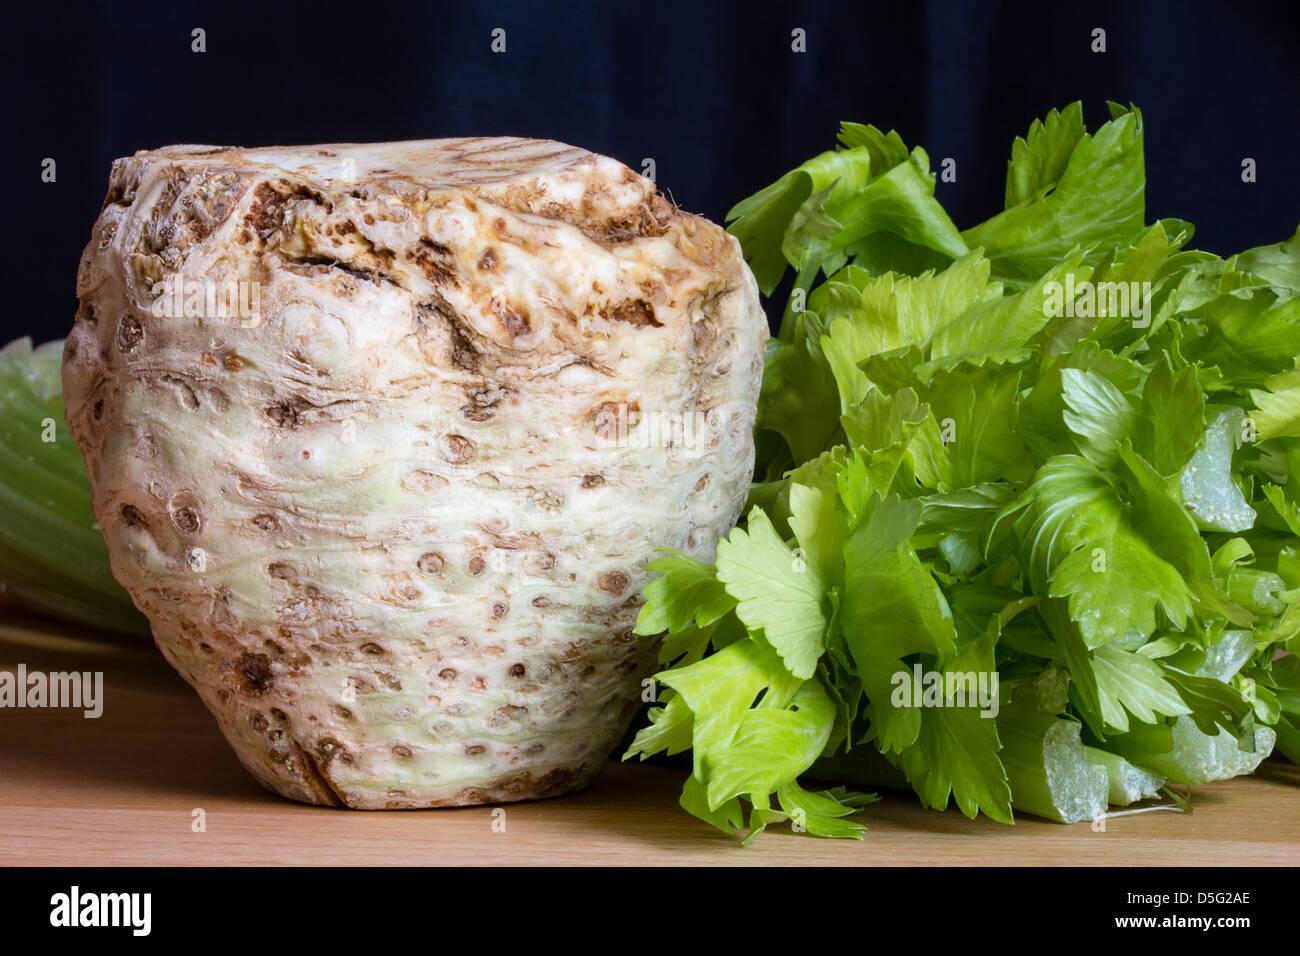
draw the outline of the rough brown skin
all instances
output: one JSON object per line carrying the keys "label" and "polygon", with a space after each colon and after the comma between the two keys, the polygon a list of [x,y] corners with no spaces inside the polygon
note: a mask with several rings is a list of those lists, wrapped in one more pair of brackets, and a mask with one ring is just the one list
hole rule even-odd
{"label": "rough brown skin", "polygon": [[[96,517],[109,545],[115,574],[150,621],[160,650],[202,697],[249,772],[276,793],[315,804],[404,809],[518,800],[566,793],[588,783],[634,716],[658,641],[633,633],[648,561],[664,546],[707,559],[742,507],[753,463],[751,432],[767,331],[754,284],[733,237],[664,201],[649,182],[612,160],[545,140],[474,139],[258,150],[185,146],[143,153],[114,163],[107,199],[80,265],[78,318],[65,346],[64,391],[68,422],[87,462]],[[225,293],[255,282],[260,306],[255,317],[217,314],[202,296],[209,287]],[[202,293],[173,317],[156,312],[162,282],[179,273]]]}

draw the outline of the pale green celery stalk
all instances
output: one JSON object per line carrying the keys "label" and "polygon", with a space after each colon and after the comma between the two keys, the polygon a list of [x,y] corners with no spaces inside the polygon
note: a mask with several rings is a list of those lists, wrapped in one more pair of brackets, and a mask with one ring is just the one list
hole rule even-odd
{"label": "pale green celery stalk", "polygon": [[1172,739],[1172,747],[1166,748],[1161,744],[1149,748],[1144,734],[1116,735],[1108,744],[1137,766],[1164,777],[1170,783],[1192,786],[1252,773],[1272,751],[1277,738],[1277,732],[1271,727],[1257,725],[1254,729],[1253,750],[1242,749],[1243,740],[1221,728],[1213,737],[1200,731],[1189,717],[1176,717],[1166,742]]}
{"label": "pale green celery stalk", "polygon": [[1065,823],[1096,819],[1105,813],[1108,807],[1109,783],[1106,769],[1089,761],[1080,737],[1080,724],[1048,715],[1015,714],[1005,716],[998,721],[998,734],[1003,746],[1000,754],[1012,792],[1012,808],[1047,819]]}
{"label": "pale green celery stalk", "polygon": [[[62,342],[50,342],[35,349],[25,337],[0,349],[0,588],[18,602],[54,617],[94,629],[126,635],[148,636],[148,625],[111,573],[106,545],[95,523],[83,460],[64,423],[60,378]],[[53,427],[54,442],[45,441]]]}
{"label": "pale green celery stalk", "polygon": [[1086,745],[1084,749],[1088,761],[1106,770],[1109,786],[1108,803],[1117,806],[1128,806],[1137,801],[1155,797],[1164,783],[1163,779],[1137,767],[1117,754]]}

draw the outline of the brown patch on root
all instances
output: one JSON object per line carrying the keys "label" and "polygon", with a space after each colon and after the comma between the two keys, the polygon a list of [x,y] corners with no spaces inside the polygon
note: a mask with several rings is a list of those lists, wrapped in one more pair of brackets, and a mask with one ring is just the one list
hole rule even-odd
{"label": "brown patch on root", "polygon": [[289,261],[295,265],[309,267],[315,266],[338,270],[356,279],[371,282],[377,285],[387,282],[395,284],[394,280],[375,269],[349,263],[332,256],[320,255],[311,255],[295,258]]}
{"label": "brown patch on root", "polygon": [[135,350],[145,335],[143,328],[138,320],[132,316],[125,316],[120,320],[116,336],[116,347],[123,353],[129,353]]}
{"label": "brown patch on root", "polygon": [[322,404],[315,404],[303,395],[293,394],[263,408],[263,414],[279,428],[293,429],[305,425],[315,424],[324,421],[337,421],[342,419],[349,407],[355,404],[354,400],[342,399]]}
{"label": "brown patch on root", "polygon": [[452,362],[458,367],[468,372],[477,372],[480,360],[480,352],[474,345],[471,339],[459,325],[453,323],[449,329]]}
{"label": "brown patch on root", "polygon": [[467,419],[477,422],[487,421],[494,417],[501,400],[509,392],[502,387],[479,384],[475,384],[463,388],[470,403],[462,407],[461,411]]}
{"label": "brown patch on root", "polygon": [[658,328],[663,326],[656,318],[653,306],[643,298],[622,302],[610,312],[609,317],[613,321],[628,323],[638,328],[649,327]]}
{"label": "brown patch on root", "polygon": [[641,238],[662,236],[666,233],[676,212],[675,208],[657,193],[625,218],[606,220],[601,238],[607,243],[619,243]]}
{"label": "brown patch on root", "polygon": [[453,285],[457,284],[454,260],[451,248],[422,237],[419,248],[409,250],[405,257],[420,268],[430,282],[436,286],[447,284]]}
{"label": "brown patch on root", "polygon": [[[444,364],[450,359],[450,364],[464,371],[477,375],[484,375],[488,359],[476,341],[477,336],[467,327],[467,323],[436,290],[425,300],[415,304],[415,333],[432,362]],[[429,348],[431,333],[440,320],[447,332],[449,348],[444,357],[435,358]]]}
{"label": "brown patch on root", "polygon": [[598,585],[601,590],[616,596],[621,594],[628,588],[630,581],[629,576],[621,570],[614,570],[601,575],[598,580]]}
{"label": "brown patch on root", "polygon": [[429,574],[436,574],[441,572],[445,565],[445,559],[439,552],[428,552],[421,555],[417,562],[417,567],[422,573]]}
{"label": "brown patch on root", "polygon": [[[296,199],[308,200],[319,205],[328,205],[323,196],[313,190],[301,185],[286,192],[281,192],[265,180],[255,187],[249,209],[244,221],[265,241],[284,224],[284,206],[290,201]],[[290,187],[289,181],[281,181],[281,186]]]}
{"label": "brown patch on root", "polygon": [[274,680],[270,657],[265,654],[255,654],[246,652],[226,665],[224,676],[226,684],[246,698],[259,698],[271,687]]}
{"label": "brown patch on root", "polygon": [[596,243],[607,246],[666,234],[680,213],[670,202],[656,192],[634,208],[611,215],[603,211],[600,194],[605,188],[603,184],[593,184],[577,205],[546,201],[544,191],[526,184],[521,184],[494,198],[494,202],[514,212],[541,216],[570,224]]}
{"label": "brown patch on root", "polygon": [[518,307],[507,301],[494,297],[490,301],[489,306],[490,310],[497,318],[501,327],[512,340],[531,333],[531,322],[527,310],[522,307]]}
{"label": "brown patch on root", "polygon": [[147,530],[149,526],[147,521],[141,511],[133,505],[126,504],[121,506],[119,513],[124,523],[129,527],[134,528],[138,528]]}

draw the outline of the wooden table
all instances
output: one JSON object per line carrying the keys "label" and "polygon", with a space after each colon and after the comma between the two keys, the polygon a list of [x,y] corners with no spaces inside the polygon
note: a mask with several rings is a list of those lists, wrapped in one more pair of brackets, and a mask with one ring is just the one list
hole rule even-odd
{"label": "wooden table", "polygon": [[[774,827],[747,848],[686,814],[677,805],[682,769],[611,761],[590,789],[577,795],[505,806],[505,832],[494,832],[492,807],[367,813],[294,804],[261,789],[240,766],[202,705],[153,648],[128,649],[104,644],[81,631],[8,609],[0,611],[0,668],[104,671],[106,705],[102,717],[92,720],[70,710],[0,710],[0,864],[81,865],[201,864],[566,864],[1053,865],[1057,864],[1290,865],[1300,864],[1300,767],[1270,759],[1256,776],[1197,788],[1194,815],[1162,811],[1108,820],[1104,833],[1086,823],[1068,827],[1023,817],[1014,827],[922,809],[910,794],[888,794],[862,816],[870,830],[863,842],[819,840]],[[193,832],[194,810],[204,810],[206,830]]]}

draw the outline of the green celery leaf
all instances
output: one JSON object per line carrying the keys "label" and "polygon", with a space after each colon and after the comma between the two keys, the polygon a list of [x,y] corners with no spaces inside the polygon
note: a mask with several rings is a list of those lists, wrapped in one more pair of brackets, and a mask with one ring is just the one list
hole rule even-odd
{"label": "green celery leaf", "polygon": [[[923,804],[934,809],[945,809],[950,795],[965,815],[972,818],[980,811],[998,822],[1012,824],[1011,792],[1006,771],[998,755],[1000,744],[996,722],[976,705],[954,706],[950,703],[944,706],[921,708],[921,722],[916,741],[902,750],[899,761]],[[994,633],[985,636],[945,662],[943,673],[990,674],[995,671],[993,648]]]}
{"label": "green celery leaf", "polygon": [[1003,480],[1021,483],[1033,476],[1033,463],[1021,439],[1018,425],[1020,406],[1020,369],[1013,366],[988,366],[976,368],[962,365],[956,368],[935,373],[924,396],[940,429],[948,462],[942,474],[951,487],[965,487]]}
{"label": "green celery leaf", "polygon": [[1214,678],[1189,674],[1160,663],[1168,679],[1190,709],[1189,718],[1203,734],[1214,736],[1220,726],[1237,737],[1245,731],[1245,721],[1251,710],[1249,702],[1244,699],[1241,693],[1230,685]]}
{"label": "green celery leaf", "polygon": [[839,498],[835,480],[836,474],[829,475],[829,480],[815,486],[792,482],[788,491],[792,514],[788,522],[804,558],[811,563],[821,581],[834,581],[843,577],[843,542],[848,532],[847,521],[838,511]]}
{"label": "green celery leaf", "polygon": [[659,663],[666,664],[680,661],[684,665],[702,657],[719,631],[719,626],[730,619],[724,617],[721,621],[703,629],[692,624],[675,633],[666,634],[662,639],[657,657]]}
{"label": "green celery leaf", "polygon": [[1080,453],[1099,468],[1109,468],[1117,461],[1119,444],[1134,431],[1137,420],[1137,410],[1119,390],[1104,376],[1097,372],[1071,368],[1062,369],[1062,392],[1065,402],[1064,423],[1076,437],[1076,444]]}
{"label": "green celery leaf", "polygon": [[916,534],[923,535],[944,531],[970,534],[982,539],[987,536],[998,513],[1015,499],[1014,489],[1006,483],[987,483],[964,488],[957,491],[933,494],[922,498],[923,512]]}
{"label": "green celery leaf", "polygon": [[1040,465],[1046,463],[1053,455],[1077,453],[1078,438],[1065,423],[1065,371],[1072,369],[1098,374],[1105,378],[1120,392],[1129,397],[1139,394],[1147,373],[1143,367],[1132,361],[1102,349],[1094,341],[1082,341],[1069,353],[1055,357],[1045,365],[1029,394],[1021,403],[1020,426],[1024,442]]}
{"label": "green celery leaf", "polygon": [[901,659],[911,654],[951,652],[955,646],[955,629],[945,600],[932,575],[910,547],[909,540],[918,523],[922,509],[919,502],[871,496],[859,526],[845,543],[845,586],[839,617],[844,636],[869,700],[868,706],[881,750],[896,751],[912,742],[920,728],[920,712],[913,708],[893,708],[890,703],[893,674],[905,669]]}
{"label": "green celery leaf", "polygon": [[1087,134],[1082,115],[1082,103],[1076,101],[1061,111],[1051,110],[1043,120],[1034,120],[1026,138],[1017,137],[1012,146],[1012,156],[1008,165],[1005,204],[1007,210],[1029,200],[1038,198],[1059,182],[1079,141]]}
{"label": "green celery leaf", "polygon": [[1130,513],[1133,526],[1141,532],[1152,549],[1177,570],[1192,590],[1204,615],[1227,619],[1245,627],[1253,621],[1251,615],[1228,599],[1214,579],[1209,550],[1187,510],[1176,498],[1177,493],[1172,482],[1163,478],[1124,441],[1119,448],[1127,488],[1134,498]]}
{"label": "green celery leaf", "polygon": [[683,809],[727,834],[733,834],[744,826],[744,811],[739,799],[730,800],[716,809],[710,808],[705,787],[695,776],[686,778],[679,803]]}
{"label": "green celery leaf", "polygon": [[996,298],[987,297],[938,329],[931,338],[932,357],[963,356],[1023,347],[1036,337],[1052,319],[1048,314],[1049,298],[1046,291],[1049,285],[1062,282],[1066,274],[1078,271],[1081,266],[1078,252],[1065,255],[1064,261],[1054,261],[1050,269],[1016,294]]}
{"label": "green celery leaf", "polygon": [[827,317],[829,333],[821,341],[821,348],[835,376],[844,411],[864,395],[868,379],[858,364],[879,353],[912,346],[925,347],[936,330],[952,323],[973,306],[1001,301],[1001,286],[988,281],[989,263],[973,253],[959,259],[939,273],[908,277],[887,274],[875,279],[851,268],[842,274],[844,282],[829,281],[813,293],[808,306]]}
{"label": "green celery leaf", "polygon": [[873,125],[843,122],[837,136],[838,142],[846,149],[862,148],[868,151],[871,169],[881,171],[890,169],[907,159],[909,151],[902,139],[896,131],[883,132]]}
{"label": "green celery leaf", "polygon": [[636,626],[637,634],[654,635],[667,631],[675,635],[693,622],[701,628],[711,624],[734,608],[736,603],[717,577],[715,568],[679,552],[672,552],[648,564],[648,570],[663,575],[646,585],[644,592],[646,602],[640,610]]}
{"label": "green celery leaf", "polygon": [[[872,177],[870,150],[863,148],[827,151],[812,158],[771,185],[735,205],[726,216],[730,230],[741,243],[748,261],[763,294],[770,295],[780,281],[789,263],[784,250],[788,228],[805,203],[814,193],[828,188],[837,196],[855,196]],[[833,209],[826,209],[824,201],[821,207],[827,215],[834,217]]]}
{"label": "green celery leaf", "polygon": [[924,507],[921,522],[917,529],[917,537],[935,536],[938,540],[938,547],[948,561],[953,574],[970,574],[984,559],[984,543],[990,534],[997,516],[1016,497],[1013,488],[1005,483],[976,485],[953,492],[931,494],[921,499]]}
{"label": "green celery leaf", "polygon": [[1156,628],[1155,610],[1160,607],[1177,629],[1182,629],[1193,610],[1191,591],[1176,568],[1160,557],[1137,526],[1111,478],[1092,463],[1080,456],[1060,455],[1046,463],[1013,509],[1023,509],[1014,525],[1036,594],[1067,598],[1070,616],[1079,628],[1087,647],[1099,647],[1134,630],[1146,636]]}
{"label": "green celery leaf", "polygon": [[[1041,188],[999,215],[961,234],[970,248],[983,248],[985,255],[994,261],[994,275],[1028,284],[1053,268],[1075,247],[1089,248],[1088,258],[1099,258],[1105,250],[1131,243],[1144,228],[1144,193],[1145,181],[1141,114],[1132,110],[1103,125],[1094,135],[1083,135],[1074,146],[1064,170],[1049,193],[1040,196]],[[1019,188],[1008,182],[1008,195],[1019,196]]]}
{"label": "green celery leaf", "polygon": [[834,237],[842,227],[824,208],[835,186],[834,182],[825,188],[812,193],[795,212],[782,239],[781,248],[784,258],[797,269],[804,268],[810,253],[810,247],[817,243]]}
{"label": "green celery leaf", "polygon": [[1300,227],[1291,238],[1276,244],[1254,248],[1236,255],[1237,268],[1260,278],[1275,286],[1300,292]]}
{"label": "green celery leaf", "polygon": [[791,674],[804,680],[813,676],[818,659],[825,649],[826,616],[824,607],[823,582],[816,567],[798,559],[776,533],[766,514],[759,508],[750,512],[746,528],[737,528],[717,546],[717,576],[724,584],[728,593],[737,600],[736,614],[751,631],[761,630],[767,641],[777,650]]}
{"label": "green celery leaf", "polygon": [[[1177,253],[1179,237],[1170,238],[1164,223],[1156,223],[1140,236],[1135,243],[1112,259],[1103,259],[1089,277],[1093,302],[1091,309],[1082,309],[1089,292],[1076,305],[1076,328],[1113,349],[1123,344],[1150,337],[1178,310],[1187,307],[1182,298],[1184,275],[1195,267],[1190,260],[1182,267],[1169,268],[1170,261]],[[1090,317],[1078,321],[1079,313],[1092,312]]]}
{"label": "green celery leaf", "polygon": [[[692,743],[694,754],[694,775],[703,782],[706,778],[702,761],[706,755],[731,743],[744,717],[760,694],[766,691],[772,694],[773,702],[791,697],[802,682],[791,677],[774,651],[769,647],[746,638],[730,644],[698,662],[661,672],[655,676],[657,681],[673,689],[693,714]],[[678,707],[669,717],[678,722],[684,720]]]}
{"label": "green celery leaf", "polygon": [[866,826],[842,818],[857,812],[865,805],[878,799],[874,795],[851,793],[842,788],[819,791],[808,791],[793,783],[778,788],[777,795],[781,807],[790,818],[793,825],[798,826],[815,835],[836,838],[861,839],[865,833]]}
{"label": "green celery leaf", "polygon": [[987,634],[991,626],[1000,631],[1011,619],[1034,603],[1036,599],[1023,597],[1019,591],[1003,586],[966,582],[958,582],[947,589],[947,598],[952,614],[957,636],[957,648],[959,652]]}
{"label": "green celery leaf", "polygon": [[808,253],[811,261],[820,263],[827,275],[841,268],[862,241],[875,234],[889,233],[917,246],[925,247],[954,259],[959,259],[970,251],[943,208],[933,197],[935,176],[930,172],[928,157],[922,149],[916,147],[906,159],[873,180],[864,188],[828,203],[828,210],[843,227],[837,233],[811,241]]}
{"label": "green celery leaf", "polygon": [[1300,296],[1289,292],[1286,297],[1267,287],[1247,287],[1232,290],[1219,295],[1188,314],[1205,328],[1205,334],[1184,343],[1184,355],[1203,363],[1217,365],[1240,386],[1263,387],[1270,377],[1293,368],[1300,353]]}
{"label": "green celery leaf", "polygon": [[953,257],[888,233],[875,233],[864,238],[853,247],[855,251],[851,261],[852,265],[874,276],[880,276],[890,272],[913,276],[918,276],[926,272],[942,271],[954,262]]}
{"label": "green celery leaf", "polygon": [[795,781],[821,754],[829,739],[834,717],[834,705],[818,680],[806,681],[796,692],[787,707],[758,706],[744,715],[733,737],[726,747],[706,753],[703,763],[709,807],[719,807],[733,797],[744,795],[766,796]]}
{"label": "green celery leaf", "polygon": [[1171,716],[1190,714],[1191,710],[1166,678],[1160,665],[1144,656],[1110,646],[1096,648],[1093,660],[1093,669],[1097,679],[1103,718],[1108,726],[1123,733],[1130,728],[1126,711],[1144,723],[1155,723],[1158,715]]}
{"label": "green celery leaf", "polygon": [[916,742],[903,750],[900,758],[908,778],[924,805],[933,809],[946,809],[950,792],[957,805],[967,817],[973,818],[980,811],[998,822],[1012,824],[1011,795],[1005,771],[998,756],[999,743],[995,721],[981,718],[978,711],[968,708],[932,708],[924,711]]}
{"label": "green celery leaf", "polygon": [[1249,413],[1259,441],[1282,437],[1300,438],[1300,369],[1292,369],[1269,378],[1265,383],[1265,390],[1251,390],[1250,394],[1256,409]]}
{"label": "green celery leaf", "polygon": [[756,431],[770,430],[780,435],[794,456],[794,465],[814,458],[830,445],[838,427],[838,418],[842,410],[835,382],[817,339],[820,334],[814,326],[818,318],[813,313],[796,313],[790,340],[773,339],[769,341],[759,402]]}
{"label": "green celery leaf", "polygon": [[928,408],[919,404],[915,391],[905,389],[891,396],[874,389],[842,416],[842,426],[864,470],[865,492],[888,493],[916,430],[928,419]]}
{"label": "green celery leaf", "polygon": [[1162,475],[1171,476],[1184,468],[1204,433],[1205,400],[1193,367],[1187,367],[1175,375],[1166,354],[1162,353],[1157,359],[1144,387],[1133,430],[1133,448]]}
{"label": "green celery leaf", "polygon": [[646,713],[651,724],[638,730],[628,750],[623,756],[623,761],[637,755],[643,760],[658,752],[665,752],[670,755],[684,751],[692,746],[693,716],[685,698],[675,695],[664,706],[652,708]]}
{"label": "green celery leaf", "polygon": [[1295,501],[1289,500],[1284,489],[1277,485],[1267,484],[1262,487],[1262,493],[1291,534],[1300,536],[1300,506]]}

